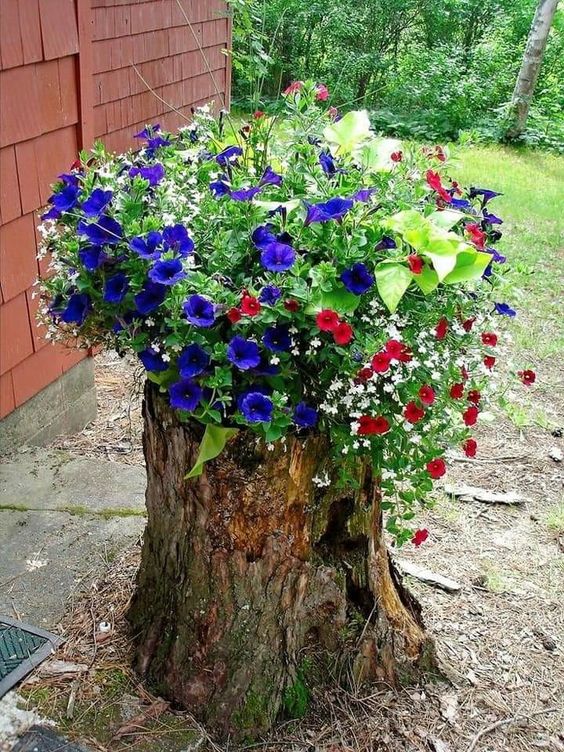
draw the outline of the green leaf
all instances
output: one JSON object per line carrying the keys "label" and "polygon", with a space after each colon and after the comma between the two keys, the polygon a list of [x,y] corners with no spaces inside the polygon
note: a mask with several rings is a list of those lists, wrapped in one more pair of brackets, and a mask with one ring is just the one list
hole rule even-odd
{"label": "green leaf", "polygon": [[392,263],[382,262],[375,268],[375,274],[378,291],[383,301],[391,313],[395,311],[400,301],[414,277],[407,267],[397,263]]}
{"label": "green leaf", "polygon": [[455,268],[443,279],[445,284],[453,284],[479,278],[492,260],[491,254],[474,251],[466,251],[461,253],[457,256]]}
{"label": "green leaf", "polygon": [[207,424],[204,435],[200,444],[198,455],[195,464],[185,478],[193,478],[201,475],[205,463],[219,455],[229,439],[238,433],[238,429],[234,428],[228,428],[212,424]]}
{"label": "green leaf", "polygon": [[453,270],[456,264],[456,256],[451,253],[434,253],[422,251],[423,254],[430,259],[437,274],[439,281],[443,281],[448,274]]}
{"label": "green leaf", "polygon": [[299,199],[291,199],[287,201],[283,202],[277,201],[273,201],[253,200],[253,204],[262,208],[268,211],[274,211],[281,207],[286,209],[288,213],[294,210],[300,206],[303,200]]}
{"label": "green leaf", "polygon": [[436,211],[428,215],[427,219],[428,219],[434,224],[442,229],[449,230],[465,217],[464,212],[446,209],[442,211]]}
{"label": "green leaf", "polygon": [[438,285],[440,280],[436,272],[431,267],[425,266],[420,274],[414,274],[413,278],[415,282],[424,294],[427,295],[434,291]]}
{"label": "green leaf", "polygon": [[393,163],[390,157],[392,153],[401,149],[401,141],[389,138],[375,138],[363,145],[356,151],[355,155],[356,159],[364,169],[375,172],[392,170]]}
{"label": "green leaf", "polygon": [[326,291],[318,290],[310,304],[306,307],[305,312],[308,315],[312,315],[323,309],[330,309],[342,314],[350,314],[354,312],[360,303],[360,297],[349,292],[343,288]]}
{"label": "green leaf", "polygon": [[343,152],[350,152],[360,143],[370,137],[371,133],[369,116],[366,110],[352,111],[347,113],[337,122],[326,127],[323,132],[323,136],[329,143],[334,144]]}

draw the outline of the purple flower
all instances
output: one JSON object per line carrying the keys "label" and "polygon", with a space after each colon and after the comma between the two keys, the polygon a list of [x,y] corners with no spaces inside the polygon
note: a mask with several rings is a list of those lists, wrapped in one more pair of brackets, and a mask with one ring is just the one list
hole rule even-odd
{"label": "purple flower", "polygon": [[45,221],[46,220],[58,220],[61,216],[61,212],[54,207],[51,207],[48,211],[44,212],[41,216],[41,220]]}
{"label": "purple flower", "polygon": [[215,309],[213,303],[198,294],[194,294],[187,299],[183,306],[183,310],[188,321],[194,325],[200,327],[208,328],[213,326],[215,319]]}
{"label": "purple flower", "polygon": [[396,243],[394,239],[388,236],[383,236],[379,243],[375,246],[375,250],[386,250],[396,248]]}
{"label": "purple flower", "polygon": [[266,285],[262,290],[259,295],[260,302],[269,305],[274,305],[280,298],[282,294],[280,289],[273,285]]}
{"label": "purple flower", "polygon": [[138,176],[148,181],[150,186],[153,187],[157,185],[163,179],[165,172],[163,165],[159,163],[157,163],[151,166],[131,167],[128,173],[129,177],[133,178]]}
{"label": "purple flower", "polygon": [[152,156],[158,147],[171,145],[168,136],[159,135],[160,127],[159,123],[151,126],[147,126],[141,131],[134,135],[135,138],[142,138],[147,139],[146,152],[147,150],[148,155]]}
{"label": "purple flower", "polygon": [[66,185],[60,191],[52,195],[49,200],[57,211],[61,212],[68,211],[77,206],[78,202],[79,188],[75,185]]}
{"label": "purple flower", "polygon": [[356,295],[360,295],[366,292],[374,283],[374,278],[364,263],[355,263],[352,267],[343,271],[340,277],[346,289],[350,292]]}
{"label": "purple flower", "polygon": [[259,186],[252,187],[231,191],[230,195],[232,200],[241,202],[246,201],[250,201],[263,189]]}
{"label": "purple flower", "polygon": [[141,314],[146,315],[157,309],[163,302],[165,298],[167,289],[166,286],[160,285],[148,280],[145,284],[144,288],[133,298],[136,306],[137,311]]}
{"label": "purple flower", "polygon": [[282,176],[274,171],[270,166],[267,166],[260,180],[259,184],[260,186],[269,185],[281,186],[283,180]]}
{"label": "purple flower", "polygon": [[173,258],[156,261],[149,271],[148,276],[154,282],[163,285],[172,285],[186,277],[186,273],[179,258]]}
{"label": "purple flower", "polygon": [[93,217],[99,216],[110,203],[114,193],[110,190],[95,189],[87,200],[83,202],[82,209],[86,216]]}
{"label": "purple flower", "polygon": [[71,185],[77,187],[78,187],[79,183],[78,175],[71,172],[72,173],[63,173],[58,176],[59,180],[60,180],[67,185]]}
{"label": "purple flower", "polygon": [[272,233],[273,226],[269,224],[265,225],[261,225],[254,230],[251,236],[252,241],[257,248],[263,249],[270,245],[271,243],[276,242],[276,236]]}
{"label": "purple flower", "polygon": [[291,346],[291,340],[288,326],[268,326],[265,331],[262,338],[263,344],[270,350],[274,352],[285,352],[289,350]]}
{"label": "purple flower", "polygon": [[336,197],[323,203],[315,204],[308,204],[306,201],[307,213],[305,223],[306,226],[315,222],[325,222],[333,220],[340,221],[344,216],[352,207],[355,202],[351,199],[347,199]]}
{"label": "purple flower", "polygon": [[245,418],[249,423],[270,422],[272,418],[273,408],[273,404],[270,398],[260,392],[248,392],[240,401],[240,409]]}
{"label": "purple flower", "polygon": [[166,250],[172,250],[183,256],[189,255],[194,249],[194,241],[189,237],[187,229],[181,224],[175,224],[177,225],[165,227],[163,231],[163,238]]}
{"label": "purple flower", "polygon": [[488,201],[497,196],[503,195],[502,193],[496,192],[492,190],[479,188],[471,187],[469,193],[470,198],[481,197],[484,206]]}
{"label": "purple flower", "polygon": [[160,233],[155,231],[152,231],[144,238],[140,236],[132,238],[129,244],[130,249],[137,253],[142,258],[149,260],[154,260],[160,256],[160,251],[156,249],[162,243],[162,237]]}
{"label": "purple flower", "polygon": [[319,156],[319,163],[321,167],[327,176],[332,177],[336,172],[336,167],[332,155],[327,151],[323,151]]}
{"label": "purple flower", "polygon": [[162,372],[168,370],[169,364],[163,358],[162,354],[150,347],[138,353],[138,356],[146,370],[153,372]]}
{"label": "purple flower", "polygon": [[207,368],[210,362],[210,354],[195,342],[185,348],[181,353],[178,359],[178,367],[180,374],[183,378],[191,378],[200,374]]}
{"label": "purple flower", "polygon": [[364,188],[358,190],[352,197],[353,200],[359,202],[368,202],[371,198],[376,192],[376,188]]}
{"label": "purple flower", "polygon": [[151,125],[146,125],[145,128],[140,131],[133,136],[134,138],[143,139],[148,139],[152,137],[154,133],[158,133],[160,130],[160,124],[159,123]]}
{"label": "purple flower", "polygon": [[276,241],[271,243],[262,250],[260,257],[261,264],[267,270],[275,272],[281,272],[286,271],[291,268],[295,261],[296,255],[294,249],[289,245]]}
{"label": "purple flower", "polygon": [[317,423],[318,417],[318,413],[314,408],[307,405],[303,402],[300,402],[295,408],[293,418],[295,424],[301,427],[308,428],[313,426]]}
{"label": "purple flower", "polygon": [[190,379],[183,378],[179,381],[172,384],[169,388],[170,403],[172,407],[192,412],[196,409],[200,402],[203,395],[202,389],[197,383]]}
{"label": "purple flower", "polygon": [[236,159],[244,153],[241,147],[235,146],[230,146],[225,149],[221,152],[215,157],[216,162],[222,166],[227,166],[231,162],[236,161]]}
{"label": "purple flower", "polygon": [[100,267],[106,261],[107,257],[101,247],[97,246],[88,246],[78,251],[79,259],[87,271],[94,271]]}
{"label": "purple flower", "polygon": [[516,317],[516,311],[510,307],[507,303],[495,303],[495,312],[501,315],[505,315],[511,317]]}
{"label": "purple flower", "polygon": [[453,197],[450,203],[450,207],[460,210],[465,210],[471,208],[471,204],[468,200],[464,199],[460,199]]}
{"label": "purple flower", "polygon": [[121,302],[127,293],[129,286],[129,281],[125,273],[120,272],[106,279],[104,286],[103,299],[107,302],[116,304]]}
{"label": "purple flower", "polygon": [[492,247],[489,247],[485,250],[493,256],[492,260],[497,263],[502,264],[506,262],[506,258],[503,254],[499,253],[496,249]]}
{"label": "purple flower", "polygon": [[230,189],[228,184],[222,180],[218,180],[210,183],[209,186],[210,190],[215,198],[221,197],[230,193]]}
{"label": "purple flower", "polygon": [[84,221],[80,221],[77,226],[77,234],[86,236],[93,245],[116,245],[121,241],[123,234],[122,226],[114,219],[106,215],[102,215],[99,219],[94,222],[88,223]]}
{"label": "purple flower", "polygon": [[91,300],[88,294],[84,293],[76,293],[71,295],[65,308],[65,309],[60,312],[60,317],[62,321],[69,324],[73,323],[78,325],[82,325],[92,307]]}
{"label": "purple flower", "polygon": [[258,346],[256,343],[245,339],[239,336],[235,336],[230,342],[227,349],[227,358],[231,363],[241,370],[248,370],[257,367],[260,362],[260,354]]}
{"label": "purple flower", "polygon": [[492,213],[487,212],[484,208],[482,213],[483,217],[483,221],[490,224],[503,224],[503,220],[497,216]]}

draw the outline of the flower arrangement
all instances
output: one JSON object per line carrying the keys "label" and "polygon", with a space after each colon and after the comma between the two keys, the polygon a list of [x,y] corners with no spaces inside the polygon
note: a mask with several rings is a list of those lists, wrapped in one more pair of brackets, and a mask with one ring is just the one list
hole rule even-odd
{"label": "flower arrangement", "polygon": [[[400,544],[410,539],[419,546],[427,532],[410,528],[417,506],[446,471],[445,450],[455,445],[472,458],[478,450],[470,431],[477,421],[496,362],[495,317],[516,315],[514,309],[494,297],[505,259],[494,247],[502,220],[489,210],[495,191],[479,188],[465,189],[446,176],[447,154],[442,148],[422,148],[376,137],[364,111],[341,115],[327,105],[327,88],[297,81],[284,92],[284,115],[273,117],[257,111],[249,124],[236,128],[223,113],[215,119],[207,106],[196,111],[192,123],[173,136],[152,125],[139,133],[140,150],[113,157],[99,144],[59,179],[42,222],[43,252],[50,255],[52,275],[42,282],[43,309],[51,337],[78,338],[84,346],[103,345],[136,353],[151,381],[158,385],[182,420],[195,420],[207,425],[196,475],[205,460],[217,455],[233,430],[244,426],[269,445],[292,433],[322,432],[330,438],[327,472],[314,479],[319,486],[351,480],[359,460],[369,460],[380,476],[388,529]],[[532,370],[519,373],[525,385],[535,381]]]}

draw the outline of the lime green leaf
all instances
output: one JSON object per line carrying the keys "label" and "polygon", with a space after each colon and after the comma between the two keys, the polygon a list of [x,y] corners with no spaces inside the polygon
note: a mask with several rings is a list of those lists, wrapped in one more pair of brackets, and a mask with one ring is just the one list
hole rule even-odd
{"label": "lime green leaf", "polygon": [[465,216],[463,212],[449,209],[446,209],[442,211],[436,211],[430,214],[427,218],[436,225],[442,229],[449,230],[453,227]]}
{"label": "lime green leaf", "polygon": [[444,280],[447,275],[453,270],[456,264],[457,257],[451,253],[441,253],[423,252],[431,261],[440,281]]}
{"label": "lime green leaf", "polygon": [[323,309],[330,309],[342,314],[350,314],[354,312],[360,303],[360,297],[349,292],[343,288],[326,291],[319,290],[305,310],[306,315],[312,315]]}
{"label": "lime green leaf", "polygon": [[192,478],[201,475],[205,463],[219,455],[229,439],[238,433],[238,429],[225,427],[211,424],[207,424],[204,435],[200,444],[198,455],[195,464],[185,478]]}
{"label": "lime green leaf", "polygon": [[323,136],[329,143],[334,144],[343,152],[351,152],[353,148],[366,139],[371,136],[370,125],[370,121],[366,110],[359,111],[351,111],[347,113],[337,122],[326,127],[323,132]]}
{"label": "lime green leaf", "polygon": [[424,294],[427,295],[434,291],[438,285],[440,280],[436,272],[432,268],[425,266],[420,274],[414,274],[413,278],[416,283]]}
{"label": "lime green leaf", "polygon": [[394,164],[390,157],[392,153],[401,149],[401,141],[389,138],[375,138],[363,145],[356,151],[355,156],[357,160],[363,168],[369,171],[387,171],[391,170]]}
{"label": "lime green leaf", "polygon": [[253,200],[253,204],[269,211],[274,211],[280,207],[285,208],[287,211],[289,213],[301,205],[301,199],[292,199],[284,202],[276,201],[269,201]]}
{"label": "lime green leaf", "polygon": [[452,284],[479,278],[492,260],[491,254],[470,250],[461,253],[457,256],[455,268],[443,279],[445,284]]}
{"label": "lime green leaf", "polygon": [[414,277],[407,267],[397,263],[392,263],[382,262],[375,268],[375,274],[378,291],[385,304],[391,313],[395,311],[400,301]]}

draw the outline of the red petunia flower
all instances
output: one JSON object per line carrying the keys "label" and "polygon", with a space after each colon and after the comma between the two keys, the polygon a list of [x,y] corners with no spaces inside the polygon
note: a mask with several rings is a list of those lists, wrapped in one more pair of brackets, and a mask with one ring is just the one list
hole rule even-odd
{"label": "red petunia flower", "polygon": [[442,185],[440,177],[438,173],[431,170],[426,171],[426,182],[433,190],[437,192],[442,200],[447,203],[452,203],[452,198]]}
{"label": "red petunia flower", "polygon": [[437,324],[435,330],[435,335],[438,340],[442,340],[445,338],[448,331],[448,320],[444,317],[442,317]]}
{"label": "red petunia flower", "polygon": [[239,309],[235,307],[233,307],[226,312],[226,316],[231,323],[234,324],[241,320],[242,315]]}
{"label": "red petunia flower", "polygon": [[330,309],[324,309],[317,314],[316,319],[316,324],[321,331],[326,331],[333,332],[339,323],[339,317],[337,313]]}
{"label": "red petunia flower", "polygon": [[379,352],[374,355],[372,359],[371,364],[373,371],[377,373],[384,373],[389,369],[391,358],[389,354],[385,352]]}
{"label": "red petunia flower", "polygon": [[486,367],[491,370],[494,366],[497,359],[493,356],[485,356],[483,362]]}
{"label": "red petunia flower", "polygon": [[317,84],[315,88],[315,97],[317,101],[326,101],[329,96],[329,91],[327,87],[323,84]]}
{"label": "red petunia flower", "polygon": [[434,156],[441,162],[447,161],[446,160],[446,155],[444,151],[440,145],[436,145],[435,147]]}
{"label": "red petunia flower", "polygon": [[486,233],[483,232],[480,227],[477,223],[468,223],[465,227],[465,231],[469,236],[472,243],[479,249],[483,250],[485,247]]}
{"label": "red petunia flower", "polygon": [[533,370],[527,369],[519,372],[518,371],[518,375],[524,385],[529,386],[535,382],[536,378],[536,374]]}
{"label": "red petunia flower", "polygon": [[476,424],[478,418],[479,410],[474,404],[466,409],[462,416],[466,426],[472,426]]}
{"label": "red petunia flower", "polygon": [[404,418],[410,423],[415,424],[421,420],[425,416],[425,411],[417,405],[414,401],[410,401],[406,406],[403,413]]}
{"label": "red petunia flower", "polygon": [[265,116],[265,112],[261,110],[256,110],[253,114],[253,118],[256,120],[260,119]]}
{"label": "red petunia flower", "polygon": [[402,151],[397,151],[392,153],[391,153],[390,157],[393,162],[397,163],[401,162],[403,158],[403,154]]}
{"label": "red petunia flower", "polygon": [[242,313],[250,316],[254,316],[261,312],[261,304],[257,298],[248,294],[243,296],[241,300],[240,309]]}
{"label": "red petunia flower", "polygon": [[390,427],[389,421],[384,416],[376,416],[376,417],[365,415],[359,418],[359,424],[358,435],[370,435],[383,434],[389,431]]}
{"label": "red petunia flower", "polygon": [[428,538],[429,534],[427,529],[418,529],[414,534],[411,540],[412,543],[417,547],[424,543]]}
{"label": "red petunia flower", "polygon": [[344,322],[340,322],[332,329],[333,338],[336,344],[341,345],[348,345],[355,335],[352,328],[348,323]]}
{"label": "red petunia flower", "polygon": [[403,362],[408,362],[412,360],[412,355],[410,349],[403,343],[397,340],[391,339],[386,342],[385,347],[386,352],[390,358]]}
{"label": "red petunia flower", "polygon": [[416,254],[410,254],[407,259],[409,267],[411,272],[415,274],[421,274],[423,270],[424,266],[424,259]]}
{"label": "red petunia flower", "polygon": [[294,313],[298,311],[300,308],[300,304],[297,300],[293,299],[289,299],[285,301],[284,302],[284,308],[290,312]]}
{"label": "red petunia flower", "polygon": [[286,96],[299,92],[303,86],[303,81],[294,81],[281,93]]}
{"label": "red petunia flower", "polygon": [[426,467],[429,474],[433,479],[439,479],[443,477],[446,472],[446,464],[442,458],[436,458],[427,463]]}
{"label": "red petunia flower", "polygon": [[468,438],[462,445],[463,450],[466,456],[472,458],[476,456],[477,448],[477,442],[472,438]]}
{"label": "red petunia flower", "polygon": [[435,400],[435,392],[432,387],[428,386],[429,385],[425,385],[420,388],[418,393],[420,399],[423,404],[428,405],[432,405]]}
{"label": "red petunia flower", "polygon": [[463,383],[456,383],[451,386],[450,391],[450,397],[454,399],[462,399],[464,392],[464,387]]}
{"label": "red petunia flower", "polygon": [[468,393],[468,400],[473,403],[477,405],[480,402],[481,398],[481,394],[479,390],[470,390]]}
{"label": "red petunia flower", "polygon": [[481,336],[482,344],[489,346],[496,346],[498,339],[497,334],[490,332],[484,332]]}
{"label": "red petunia flower", "polygon": [[462,327],[466,332],[470,332],[472,329],[476,319],[474,317],[466,320],[462,323]]}
{"label": "red petunia flower", "polygon": [[365,368],[360,369],[357,374],[357,379],[362,382],[369,380],[372,376],[374,372],[373,372],[372,368],[368,367],[363,367]]}

